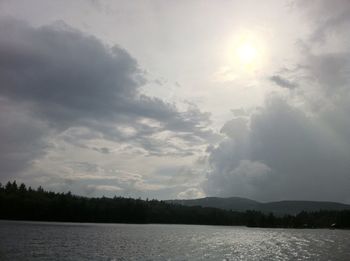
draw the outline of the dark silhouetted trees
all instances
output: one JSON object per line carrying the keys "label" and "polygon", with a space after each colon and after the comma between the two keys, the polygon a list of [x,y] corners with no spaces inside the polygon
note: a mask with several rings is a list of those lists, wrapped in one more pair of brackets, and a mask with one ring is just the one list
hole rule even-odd
{"label": "dark silhouetted trees", "polygon": [[159,223],[182,224],[228,225],[241,225],[253,227],[275,227],[298,228],[326,228],[336,224],[332,227],[346,228],[350,228],[350,210],[338,211],[301,212],[297,215],[274,216],[272,213],[267,214],[257,211],[238,212],[219,209],[195,206],[191,207],[168,203],[156,200],[144,200],[118,197],[110,198],[90,198],[72,195],[71,193],[57,193],[46,191],[41,187],[37,189],[28,188],[23,184],[19,185],[15,182],[9,182],[4,186],[0,184],[0,219],[75,222],[95,222],[118,223]]}

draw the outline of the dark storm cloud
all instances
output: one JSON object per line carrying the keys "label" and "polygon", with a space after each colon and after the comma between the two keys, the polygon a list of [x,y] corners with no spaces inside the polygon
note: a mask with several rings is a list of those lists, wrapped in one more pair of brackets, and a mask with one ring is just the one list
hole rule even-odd
{"label": "dark storm cloud", "polygon": [[5,180],[10,178],[13,173],[17,173],[25,169],[37,158],[43,155],[48,145],[45,141],[45,139],[49,133],[49,130],[45,123],[32,117],[30,113],[26,112],[26,108],[15,106],[8,101],[0,97],[0,137],[1,141],[0,152],[0,177]]}
{"label": "dark storm cloud", "polygon": [[305,53],[306,58],[304,64],[305,70],[309,73],[311,80],[316,82],[323,88],[321,89],[329,94],[335,93],[343,88],[348,89],[350,68],[350,53],[346,52],[336,53],[327,53],[323,54],[315,55],[309,52]]}
{"label": "dark storm cloud", "polygon": [[[276,97],[272,97],[267,102],[264,108],[252,116],[250,126],[246,128],[245,134],[240,133],[238,137],[234,135],[234,132],[230,132],[231,136],[218,147],[212,151],[209,160],[211,168],[205,188],[208,195],[233,196],[244,196],[256,199],[265,200],[292,199],[304,199],[349,201],[350,167],[350,146],[349,142],[350,136],[347,125],[335,126],[326,115],[320,115],[316,118],[309,117],[301,110],[290,105],[283,99]],[[331,113],[341,122],[349,124],[349,120],[338,116],[335,111]]]}
{"label": "dark storm cloud", "polygon": [[48,120],[51,124],[60,126],[84,125],[93,120],[109,120],[129,121],[144,117],[156,120],[169,127],[177,127],[179,131],[195,131],[198,125],[208,119],[201,112],[192,110],[182,114],[173,106],[159,99],[141,95],[138,90],[145,81],[143,74],[135,60],[124,50],[116,46],[109,48],[93,37],[84,35],[80,32],[66,26],[49,26],[36,29],[27,26],[23,23],[11,20],[2,20],[0,27],[1,38],[0,43],[0,75],[2,82],[1,95],[7,97],[13,101],[31,103],[35,112]]}
{"label": "dark storm cloud", "polygon": [[295,1],[298,11],[306,12],[306,13],[310,18],[315,27],[314,31],[311,35],[310,40],[314,42],[324,43],[327,37],[327,34],[331,33],[335,31],[343,30],[347,30],[347,25],[350,21],[349,12],[350,14],[350,2],[347,0],[334,0],[332,1],[324,0],[306,1],[300,0]]}
{"label": "dark storm cloud", "polygon": [[[117,46],[110,48],[94,37],[86,35],[61,23],[56,25],[33,28],[22,22],[11,19],[0,19],[0,96],[3,108],[0,112],[1,122],[1,168],[8,173],[14,173],[25,168],[29,162],[39,157],[44,151],[45,138],[50,134],[66,132],[70,129],[86,128],[89,135],[82,136],[71,134],[71,142],[78,138],[87,140],[93,137],[98,137],[115,141],[128,142],[143,147],[145,151],[155,151],[159,154],[166,153],[169,146],[175,155],[177,148],[166,142],[160,142],[153,136],[163,132],[170,132],[172,136],[181,139],[187,144],[201,143],[208,137],[214,136],[207,128],[210,116],[194,108],[181,112],[173,105],[167,103],[158,98],[150,97],[141,94],[138,89],[146,82],[144,74],[133,57],[129,55],[127,51]],[[119,126],[123,126],[132,130],[131,134],[124,131]],[[95,149],[103,153],[109,153],[106,148]],[[155,122],[149,125],[146,120]],[[68,133],[65,140],[69,140]]]}
{"label": "dark storm cloud", "polygon": [[274,75],[269,78],[272,82],[273,82],[279,86],[283,88],[292,89],[296,88],[297,86],[297,84],[290,81],[278,75]]}
{"label": "dark storm cloud", "polygon": [[[0,28],[1,38],[0,44],[1,68],[0,76],[2,80],[1,94],[17,102],[30,102],[35,110],[54,124],[61,126],[69,126],[79,121],[97,118],[114,118],[125,113],[138,115],[138,111],[143,107],[149,108],[146,114],[155,109],[147,107],[147,103],[154,105],[150,100],[140,98],[140,103],[135,103],[135,97],[142,78],[136,62],[123,50],[117,47],[109,49],[95,38],[85,36],[79,32],[67,28],[45,27],[37,29],[31,28],[19,22],[11,21],[2,21]],[[171,112],[167,106],[165,111],[161,110],[161,117]],[[165,104],[159,103],[161,108]]]}

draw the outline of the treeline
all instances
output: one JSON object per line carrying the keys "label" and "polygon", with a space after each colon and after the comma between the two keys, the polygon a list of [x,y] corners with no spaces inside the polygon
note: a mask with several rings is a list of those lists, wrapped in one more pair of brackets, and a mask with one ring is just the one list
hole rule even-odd
{"label": "treeline", "polygon": [[73,195],[70,192],[66,193],[58,193],[46,191],[41,187],[34,189],[27,187],[23,184],[19,185],[15,182],[9,182],[5,185],[0,184],[0,219],[46,221],[79,222],[133,223],[157,223],[180,224],[226,225],[258,227],[313,228],[328,228],[332,226],[342,228],[350,228],[350,210],[338,211],[334,211],[302,212],[295,216],[290,215],[282,216],[276,216],[271,213],[267,214],[257,211],[238,212],[197,206],[193,207],[171,204],[156,200],[144,200],[118,197],[110,198],[90,198]]}

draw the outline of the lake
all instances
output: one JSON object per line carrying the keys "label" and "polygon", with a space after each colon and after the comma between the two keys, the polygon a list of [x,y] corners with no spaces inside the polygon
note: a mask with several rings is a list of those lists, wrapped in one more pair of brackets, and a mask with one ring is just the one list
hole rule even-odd
{"label": "lake", "polygon": [[350,260],[350,230],[309,229],[276,229],[189,225],[167,225],[149,224],[145,225],[125,224],[95,224],[73,223],[24,222],[10,221],[0,221],[0,260],[110,260],[246,260]]}

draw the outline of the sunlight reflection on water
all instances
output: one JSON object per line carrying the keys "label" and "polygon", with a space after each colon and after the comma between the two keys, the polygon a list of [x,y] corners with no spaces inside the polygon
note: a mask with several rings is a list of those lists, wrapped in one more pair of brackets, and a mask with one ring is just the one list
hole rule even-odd
{"label": "sunlight reflection on water", "polygon": [[137,260],[350,260],[350,231],[344,230],[310,229],[270,229],[235,227],[177,225],[137,225],[115,224],[86,224],[27,222],[16,222],[0,221],[0,260]]}

